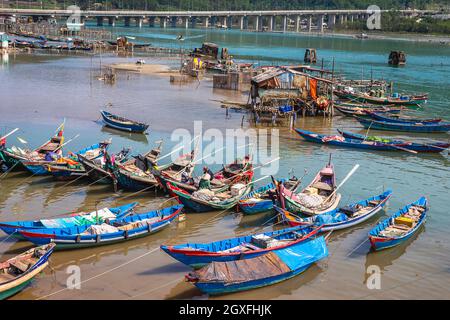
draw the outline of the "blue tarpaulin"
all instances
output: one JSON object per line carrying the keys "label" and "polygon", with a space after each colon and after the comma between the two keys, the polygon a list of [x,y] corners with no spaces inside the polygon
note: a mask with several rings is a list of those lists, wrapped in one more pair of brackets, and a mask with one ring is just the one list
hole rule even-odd
{"label": "blue tarpaulin", "polygon": [[284,249],[275,251],[278,257],[292,270],[296,270],[303,267],[308,265],[328,256],[328,251],[324,237],[319,237],[319,238],[304,242],[294,246]]}

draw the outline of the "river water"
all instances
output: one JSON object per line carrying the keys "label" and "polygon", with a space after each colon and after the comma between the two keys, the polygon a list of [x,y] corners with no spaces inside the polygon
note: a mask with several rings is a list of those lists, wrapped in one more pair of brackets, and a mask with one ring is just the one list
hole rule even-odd
{"label": "river water", "polygon": [[[277,177],[286,177],[290,172],[302,177],[306,168],[305,183],[310,181],[332,154],[338,180],[342,180],[355,164],[360,164],[360,168],[341,190],[344,204],[364,199],[390,188],[395,192],[386,211],[357,227],[332,234],[329,245],[330,257],[315,265],[300,276],[270,287],[224,296],[233,299],[387,299],[450,298],[450,248],[448,232],[450,225],[447,203],[450,185],[449,159],[447,154],[414,156],[408,153],[379,153],[327,147],[306,143],[284,127],[280,129],[279,152],[281,157]],[[156,140],[164,139],[166,153],[176,143],[169,138],[175,129],[184,128],[192,132],[195,120],[202,120],[203,129],[216,128],[221,131],[240,127],[243,114],[232,112],[228,118],[215,100],[246,100],[246,95],[214,89],[208,79],[186,85],[170,85],[168,77],[120,73],[116,84],[108,85],[94,78],[101,64],[136,61],[136,57],[69,55],[30,54],[3,56],[0,72],[0,134],[20,126],[19,136],[34,147],[46,139],[65,118],[67,139],[79,133],[80,137],[67,146],[66,151],[74,151],[105,138],[113,138],[112,150],[116,151],[125,146],[131,147],[134,153],[144,152],[151,148]],[[233,212],[188,215],[186,222],[174,224],[160,233],[141,239],[99,248],[53,253],[51,266],[31,285],[12,299],[209,299],[182,278],[190,269],[159,251],[159,245],[192,242],[207,242],[260,231],[261,225],[270,219],[271,215],[247,216]],[[398,90],[430,93],[430,102],[416,113],[422,116],[450,118],[448,109],[450,97],[450,47],[431,43],[385,40],[364,41],[339,37],[324,37],[213,30],[154,29],[116,28],[117,33],[137,36],[139,41],[150,42],[155,46],[192,47],[210,40],[228,48],[236,60],[267,64],[286,64],[301,63],[305,48],[317,48],[326,68],[335,58],[336,70],[354,78],[374,76],[395,81]],[[108,186],[89,186],[81,181],[67,186],[65,182],[54,182],[51,178],[31,177],[22,173],[12,173],[0,182],[0,221],[46,218],[74,211],[92,211],[96,207],[114,206],[133,201],[141,202],[141,210],[158,208],[167,198],[150,192],[126,198],[130,193],[114,194]],[[378,253],[369,253],[368,232],[378,220],[422,196],[428,196],[431,207],[426,225],[417,236],[401,246]],[[99,109],[111,101],[114,112],[150,123],[150,135],[144,136],[123,134],[103,127],[98,123]],[[331,119],[315,118],[297,119],[296,127],[331,134],[337,128],[348,128],[358,132],[364,132],[356,121],[340,116]],[[30,245],[0,236],[0,257],[2,261],[23,251]],[[81,267],[81,290],[66,290],[67,268],[73,265]],[[406,67],[394,68],[387,65],[389,50],[406,50],[408,59]],[[382,271],[380,291],[367,288],[369,266],[377,266]],[[166,64],[177,68],[178,58],[144,57],[148,63]],[[184,34],[187,40],[180,44],[173,39],[179,34]],[[448,140],[448,134],[436,134],[433,139]],[[20,144],[15,138],[9,138],[9,144]],[[401,137],[412,135],[388,134]],[[251,126],[246,119],[245,126]]]}

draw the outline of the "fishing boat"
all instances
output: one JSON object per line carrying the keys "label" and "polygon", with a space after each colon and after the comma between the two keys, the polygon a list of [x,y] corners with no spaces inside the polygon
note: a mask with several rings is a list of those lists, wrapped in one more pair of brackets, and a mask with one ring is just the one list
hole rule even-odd
{"label": "fishing boat", "polygon": [[378,111],[376,110],[366,110],[365,113],[373,119],[380,121],[391,122],[396,123],[417,124],[421,123],[424,124],[434,123],[438,123],[442,122],[442,118],[430,119],[418,119],[406,117],[394,116],[395,115],[382,114]]}
{"label": "fishing boat", "polygon": [[149,127],[150,125],[131,120],[115,115],[103,110],[100,110],[103,121],[105,125],[119,130],[136,133],[144,133]]}
{"label": "fishing boat", "polygon": [[138,156],[133,160],[119,166],[114,172],[114,176],[118,183],[119,187],[126,190],[137,191],[147,190],[158,187],[159,183],[155,175],[167,171],[171,172],[174,175],[181,175],[183,171],[190,172],[193,168],[192,163],[193,153],[183,155],[173,162],[165,165],[157,166],[156,161],[160,151],[160,149],[155,149],[156,153],[152,151],[142,156]]}
{"label": "fishing boat", "polygon": [[381,222],[373,229],[369,233],[369,239],[373,250],[378,251],[396,246],[406,241],[419,231],[420,228],[425,222],[428,209],[428,203],[426,198],[422,197],[417,201],[406,206],[391,217]]}
{"label": "fishing boat", "polygon": [[400,141],[386,141],[383,139],[367,139],[363,136],[359,138],[355,138],[337,135],[324,135],[304,130],[296,129],[295,130],[305,141],[326,145],[330,145],[339,147],[354,148],[366,150],[389,151],[403,151],[411,153],[424,152],[440,152],[444,150],[438,146],[433,149],[431,147]]}
{"label": "fishing boat", "polygon": [[[239,209],[246,215],[252,215],[270,211],[273,210],[274,203],[276,202],[276,185],[272,182],[255,190],[251,192],[247,195],[241,198],[238,203]],[[290,190],[292,190],[298,186],[301,181],[294,177],[288,180],[282,179],[279,182],[284,184],[284,186]]]}
{"label": "fishing boat", "polygon": [[352,101],[356,101],[364,103],[376,104],[381,105],[391,105],[412,106],[416,106],[427,103],[428,98],[428,94],[418,95],[395,95],[382,97],[372,96],[367,93],[363,93],[351,92],[343,90],[335,90],[334,92],[338,97],[351,100]]}
{"label": "fishing boat", "polygon": [[89,213],[83,212],[78,212],[64,217],[49,219],[32,220],[28,221],[22,221],[0,222],[0,229],[7,234],[15,237],[21,240],[25,240],[20,235],[19,231],[24,230],[45,229],[54,228],[52,229],[60,228],[64,228],[78,226],[88,226],[94,224],[104,223],[108,219],[118,219],[134,213],[134,210],[139,203],[136,202],[113,208],[102,208]]}
{"label": "fishing boat", "polygon": [[82,164],[85,169],[87,177],[94,183],[107,184],[109,185],[115,182],[114,170],[116,163],[120,164],[124,164],[128,162],[128,156],[131,149],[125,148],[118,153],[110,156],[106,149],[103,157],[91,159],[82,154],[78,154],[78,161]]}
{"label": "fishing boat", "polygon": [[4,262],[0,262],[0,301],[16,294],[22,290],[32,282],[34,278],[48,266],[48,260],[55,246],[54,244],[50,244],[34,248]]}
{"label": "fishing boat", "polygon": [[300,192],[296,193],[288,189],[282,184],[278,183],[278,193],[280,200],[281,207],[297,215],[305,215],[310,216],[317,215],[336,209],[341,199],[341,195],[336,192],[337,188],[334,167],[331,162],[331,156],[330,161],[324,168],[320,170],[310,184]]}
{"label": "fishing boat", "polygon": [[80,175],[85,176],[85,171],[81,164],[77,160],[77,154],[82,154],[88,157],[96,158],[102,156],[103,156],[105,150],[111,142],[109,141],[105,141],[81,150],[74,154],[70,154],[67,156],[63,156],[62,153],[47,153],[43,159],[21,160],[25,168],[34,175],[53,175],[54,177],[62,180],[67,179],[76,178],[80,176]]}
{"label": "fishing boat", "polygon": [[[237,159],[232,163],[224,166],[222,169],[212,174],[210,183],[211,187],[214,191],[219,192],[226,190],[231,185],[239,183],[250,183],[254,175],[252,163],[249,161],[250,157],[246,156],[244,162]],[[167,187],[167,182],[191,193],[198,191],[199,187],[200,187],[201,177],[192,177],[188,175],[183,176],[177,172],[165,170],[166,171],[156,171],[155,176],[158,181],[161,188],[169,193],[169,195],[174,196]]]}
{"label": "fishing boat", "polygon": [[40,160],[45,158],[46,154],[51,153],[62,154],[61,148],[64,138],[63,139],[64,123],[57,129],[57,134],[43,144],[37,148],[33,150],[25,150],[19,147],[13,146],[10,148],[5,148],[0,150],[0,157],[3,161],[3,164],[10,170],[26,170],[25,166],[23,165],[22,161],[33,160]]}
{"label": "fishing boat", "polygon": [[388,190],[382,194],[349,205],[335,210],[312,217],[302,218],[278,207],[275,207],[275,209],[284,221],[291,226],[322,226],[321,231],[325,232],[328,231],[339,230],[349,228],[362,223],[366,221],[374,216],[383,209],[392,194],[392,190]]}
{"label": "fishing boat", "polygon": [[217,241],[209,243],[189,243],[180,245],[168,246],[162,245],[161,249],[169,255],[184,264],[196,269],[200,268],[212,262],[220,262],[242,260],[257,257],[272,251],[288,248],[317,235],[320,231],[320,227],[310,226],[297,226],[297,227],[268,232],[244,236]]}
{"label": "fishing boat", "polygon": [[51,243],[57,244],[55,250],[74,249],[92,247],[111,244],[128,241],[153,234],[167,227],[176,219],[183,209],[183,205],[178,205],[159,210],[152,211],[147,213],[128,216],[124,218],[107,221],[105,223],[86,226],[76,226],[68,228],[55,228],[27,230],[19,231],[21,235],[29,241],[39,245]]}
{"label": "fishing boat", "polygon": [[364,127],[377,130],[409,132],[434,133],[444,132],[448,132],[450,129],[450,122],[428,123],[398,123],[383,121],[379,121],[371,119],[367,119],[355,116],[355,119],[361,123]]}
{"label": "fishing boat", "polygon": [[450,143],[438,142],[430,142],[426,143],[414,142],[409,142],[402,140],[394,140],[380,137],[376,136],[367,136],[351,132],[343,131],[338,129],[338,131],[344,138],[356,140],[380,142],[384,144],[399,146],[406,149],[411,150],[418,152],[439,153],[449,148],[450,148]]}
{"label": "fishing boat", "polygon": [[104,141],[79,151],[75,154],[59,159],[54,163],[44,164],[44,168],[48,171],[48,174],[52,175],[55,179],[60,180],[66,180],[77,179],[81,177],[87,177],[88,175],[86,170],[82,163],[78,161],[79,154],[88,160],[94,161],[98,159],[104,158],[107,149],[111,142],[109,139],[108,141]]}
{"label": "fishing boat", "polygon": [[368,110],[382,114],[397,114],[404,110],[404,108],[402,107],[397,107],[381,106],[369,108],[358,106],[352,106],[334,105],[334,108],[340,112],[341,113],[347,116],[352,116],[357,115],[362,117],[367,116],[367,114]]}
{"label": "fishing boat", "polygon": [[229,186],[224,191],[218,192],[208,189],[200,189],[192,194],[170,183],[167,183],[167,187],[172,194],[176,195],[186,208],[197,213],[214,211],[219,210],[227,210],[232,208],[237,205],[238,201],[244,196],[250,192],[252,188],[252,183],[246,184],[237,184]]}
{"label": "fishing boat", "polygon": [[213,262],[198,270],[192,272],[186,275],[186,280],[192,283],[203,292],[212,295],[216,295],[249,290],[278,283],[296,276],[308,269],[313,264],[327,257],[328,251],[324,237],[318,237],[318,238],[300,242],[292,246],[249,259],[232,261],[218,262]]}

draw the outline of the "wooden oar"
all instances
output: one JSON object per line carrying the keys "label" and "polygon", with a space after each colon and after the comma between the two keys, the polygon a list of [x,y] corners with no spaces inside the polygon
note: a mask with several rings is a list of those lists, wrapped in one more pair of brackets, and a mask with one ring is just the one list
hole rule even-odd
{"label": "wooden oar", "polygon": [[16,128],[7,134],[1,137],[0,136],[0,141],[2,141],[2,140],[7,138],[9,136],[13,134],[19,130],[19,128]]}
{"label": "wooden oar", "polygon": [[332,192],[328,198],[323,201],[323,203],[325,203],[340,189],[349,179],[359,168],[361,166],[358,164],[353,167],[353,168],[347,175],[334,191]]}
{"label": "wooden oar", "polygon": [[392,147],[402,151],[408,152],[414,154],[418,154],[418,152],[416,151],[401,147],[391,144],[383,144],[386,146]]}

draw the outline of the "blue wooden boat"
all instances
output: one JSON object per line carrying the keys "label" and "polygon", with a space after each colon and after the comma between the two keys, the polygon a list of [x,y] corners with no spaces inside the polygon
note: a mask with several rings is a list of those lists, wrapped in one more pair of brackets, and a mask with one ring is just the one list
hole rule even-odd
{"label": "blue wooden boat", "polygon": [[241,198],[238,203],[239,208],[243,213],[247,215],[251,215],[269,211],[273,209],[273,204],[274,206],[273,200],[268,197],[269,192],[274,191],[274,193],[276,188],[273,182],[254,190],[247,195]]}
{"label": "blue wooden boat", "polygon": [[442,119],[438,118],[439,119],[417,119],[398,116],[391,115],[387,114],[383,114],[376,110],[366,110],[365,113],[372,118],[379,121],[391,122],[395,123],[416,124],[422,123],[425,124],[438,123],[442,122]]}
{"label": "blue wooden boat", "polygon": [[233,238],[223,240],[209,243],[189,243],[180,245],[168,246],[162,245],[161,249],[175,259],[193,268],[200,268],[212,262],[220,262],[240,260],[252,258],[268,253],[268,252],[288,248],[317,235],[321,227],[309,226],[297,226],[297,227]]}
{"label": "blue wooden boat", "polygon": [[400,146],[404,148],[418,152],[435,153],[439,153],[449,148],[450,147],[450,143],[438,142],[426,143],[412,142],[408,142],[401,140],[393,140],[376,136],[367,136],[351,132],[343,131],[338,129],[338,131],[344,138],[357,140],[368,141],[372,141],[381,142],[385,144],[392,145]]}
{"label": "blue wooden boat", "polygon": [[405,109],[404,107],[382,106],[374,107],[372,106],[368,107],[363,105],[347,106],[344,104],[338,104],[333,107],[341,113],[347,116],[352,116],[357,115],[362,116],[366,116],[366,111],[375,111],[378,113],[383,113],[383,114],[387,113],[392,114],[396,113],[397,114],[404,110]]}
{"label": "blue wooden boat", "polygon": [[67,228],[23,230],[18,232],[27,240],[35,244],[40,245],[51,243],[56,243],[56,250],[73,249],[92,247],[111,244],[127,241],[150,235],[159,231],[168,226],[176,219],[183,209],[183,205],[179,204],[165,209],[152,211],[147,213],[129,216],[124,218],[109,221],[100,225],[78,226]]}
{"label": "blue wooden boat", "polygon": [[348,99],[352,101],[357,101],[363,103],[375,104],[382,105],[391,105],[412,106],[416,106],[427,103],[428,98],[428,94],[416,95],[389,96],[384,97],[380,97],[372,96],[367,93],[359,92],[355,93],[349,92],[342,90],[334,90],[334,94],[341,98]]}
{"label": "blue wooden boat", "polygon": [[136,133],[144,133],[149,127],[150,125],[131,120],[115,115],[103,110],[100,111],[103,121],[105,125],[119,130]]}
{"label": "blue wooden boat", "polygon": [[129,204],[113,208],[104,208],[88,213],[81,212],[72,214],[72,215],[60,218],[22,221],[0,222],[0,229],[8,235],[12,235],[18,239],[25,240],[19,233],[20,230],[49,229],[47,228],[64,228],[76,226],[82,226],[96,224],[105,222],[108,219],[118,219],[133,213],[135,208],[139,203],[135,202]]}
{"label": "blue wooden boat", "polygon": [[244,188],[240,190],[238,194],[232,195],[230,191],[230,187],[226,190],[219,193],[209,190],[214,195],[203,195],[206,190],[201,189],[191,194],[187,191],[170,183],[167,183],[167,187],[170,193],[176,195],[180,201],[185,207],[191,211],[199,213],[204,212],[208,212],[220,210],[227,210],[236,206],[240,198],[251,192],[252,184],[250,183],[244,186]]}
{"label": "blue wooden boat", "polygon": [[423,152],[440,152],[444,150],[438,146],[434,148],[427,146],[420,145],[407,142],[398,143],[394,142],[381,142],[380,140],[360,139],[329,135],[323,135],[304,130],[296,129],[294,130],[304,139],[309,142],[317,143],[325,145],[329,145],[341,147],[361,149],[365,150],[388,151],[404,151],[412,153]]}
{"label": "blue wooden boat", "polygon": [[52,175],[55,179],[60,180],[66,180],[77,179],[81,177],[88,177],[88,173],[85,167],[79,160],[80,156],[87,160],[94,161],[104,158],[107,149],[111,142],[109,141],[104,141],[79,151],[76,155],[61,159],[55,164],[50,164],[44,165],[50,175]]}
{"label": "blue wooden boat", "polygon": [[398,123],[383,121],[379,121],[371,119],[367,119],[355,116],[355,119],[361,123],[364,127],[376,130],[398,131],[405,132],[416,132],[429,133],[446,132],[450,130],[450,122],[428,123]]}
{"label": "blue wooden boat", "polygon": [[392,194],[392,190],[388,190],[382,194],[349,205],[332,211],[311,217],[302,218],[283,209],[278,207],[274,207],[283,220],[291,226],[300,226],[304,225],[321,226],[321,231],[328,231],[346,229],[362,223],[376,215],[386,204]]}
{"label": "blue wooden boat", "polygon": [[79,168],[75,167],[71,170],[61,170],[63,169],[67,169],[68,165],[71,163],[75,165],[78,159],[76,155],[79,154],[85,155],[89,153],[99,153],[96,157],[102,156],[105,148],[105,143],[98,143],[91,146],[81,150],[76,153],[75,156],[63,157],[60,155],[55,155],[55,158],[48,155],[46,155],[44,159],[34,160],[21,160],[23,165],[28,171],[34,175],[40,176],[45,175],[53,175],[58,178],[70,178],[70,175],[74,175],[74,178],[85,174],[84,168],[80,167]]}
{"label": "blue wooden boat", "polygon": [[254,258],[242,260],[221,262],[213,262],[199,270],[193,271],[186,276],[186,280],[192,283],[203,292],[212,295],[216,295],[249,290],[275,284],[291,278],[305,271],[313,264],[328,256],[328,249],[324,237],[319,238],[308,240],[287,248],[270,252]]}
{"label": "blue wooden boat", "polygon": [[44,246],[34,248],[4,262],[0,263],[0,300],[8,298],[14,295],[22,290],[32,282],[34,278],[48,266],[48,260],[53,251],[55,244],[49,244]]}
{"label": "blue wooden boat", "polygon": [[381,222],[373,229],[369,233],[369,239],[373,250],[378,251],[396,246],[404,242],[413,236],[425,222],[428,209],[428,203],[426,198],[422,197],[417,201],[406,206],[391,217]]}
{"label": "blue wooden boat", "polygon": [[[241,198],[238,203],[239,209],[246,215],[252,215],[270,211],[273,210],[276,192],[276,187],[273,182],[254,190],[247,195]],[[285,184],[286,187],[289,188],[296,186],[299,181],[290,179],[290,180],[281,179],[279,182]]]}

